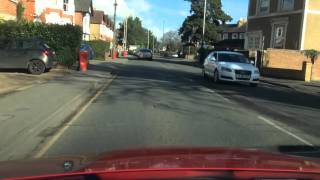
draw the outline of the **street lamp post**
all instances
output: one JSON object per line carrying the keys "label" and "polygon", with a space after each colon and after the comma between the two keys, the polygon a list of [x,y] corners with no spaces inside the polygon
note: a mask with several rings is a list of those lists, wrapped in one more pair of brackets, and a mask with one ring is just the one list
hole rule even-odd
{"label": "street lamp post", "polygon": [[148,29],[148,38],[147,47],[149,50],[150,46],[150,36],[149,38],[150,34],[150,31]]}
{"label": "street lamp post", "polygon": [[[117,5],[117,0],[115,0],[114,7],[114,22],[113,27],[114,31],[113,42],[113,56],[114,56],[116,50],[116,40],[117,42],[116,37],[116,15],[117,7],[118,3]],[[114,58],[116,57],[114,57],[112,57]]]}
{"label": "street lamp post", "polygon": [[203,25],[202,40],[202,47],[204,44],[205,33],[206,27],[206,18],[207,4],[207,0],[204,0],[204,12],[203,21]]}

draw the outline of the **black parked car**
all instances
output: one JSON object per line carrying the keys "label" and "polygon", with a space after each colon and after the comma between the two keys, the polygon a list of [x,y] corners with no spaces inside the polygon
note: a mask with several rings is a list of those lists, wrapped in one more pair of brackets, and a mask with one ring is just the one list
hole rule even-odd
{"label": "black parked car", "polygon": [[34,38],[35,39],[0,39],[0,68],[3,69],[13,68],[18,69],[27,69],[29,73],[34,74],[41,74],[45,72],[50,70],[56,63],[56,57],[55,53],[43,40]]}

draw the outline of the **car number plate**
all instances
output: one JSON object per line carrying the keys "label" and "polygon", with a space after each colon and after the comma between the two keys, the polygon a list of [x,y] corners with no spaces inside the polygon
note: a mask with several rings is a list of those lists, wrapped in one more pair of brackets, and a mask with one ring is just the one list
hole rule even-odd
{"label": "car number plate", "polygon": [[239,78],[243,78],[250,79],[250,76],[249,75],[245,75],[237,74],[236,77]]}

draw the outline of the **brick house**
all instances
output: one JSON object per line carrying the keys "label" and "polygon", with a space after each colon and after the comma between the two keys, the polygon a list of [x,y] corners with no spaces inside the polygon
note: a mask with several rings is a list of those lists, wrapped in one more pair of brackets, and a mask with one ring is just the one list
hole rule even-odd
{"label": "brick house", "polygon": [[83,31],[83,40],[84,40],[88,41],[90,38],[90,20],[93,16],[93,7],[92,0],[76,0],[75,3],[75,24],[81,26]]}
{"label": "brick house", "polygon": [[299,50],[310,49],[315,49],[320,50],[320,36],[319,32],[320,24],[320,0],[249,0],[248,17],[248,21],[246,41],[245,45],[246,49],[265,49],[270,48]]}
{"label": "brick house", "polygon": [[9,20],[15,20],[16,18],[16,6],[18,2],[19,1],[13,0],[2,0],[0,6],[0,19]]}
{"label": "brick house", "polygon": [[235,24],[226,24],[222,25],[222,31],[218,36],[218,42],[214,45],[216,49],[227,49],[225,48],[232,49],[244,49],[244,42],[247,26],[247,22],[245,19],[241,19]]}
{"label": "brick house", "polygon": [[109,19],[107,15],[105,15],[103,11],[101,11],[95,10],[93,14],[94,14],[90,21],[90,40],[99,40],[97,39],[103,40],[108,42],[112,42],[113,38],[113,30],[111,27],[113,26],[113,22]]}
{"label": "brick house", "polygon": [[223,30],[222,33],[219,34],[219,40],[237,39],[245,39],[245,35],[247,27],[247,21],[245,19],[241,19],[235,24],[228,24],[222,25]]}

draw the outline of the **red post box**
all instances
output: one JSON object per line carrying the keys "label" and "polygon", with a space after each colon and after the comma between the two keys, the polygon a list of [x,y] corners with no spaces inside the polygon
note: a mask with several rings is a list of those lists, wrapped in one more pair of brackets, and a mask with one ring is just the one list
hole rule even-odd
{"label": "red post box", "polygon": [[86,72],[87,71],[88,63],[88,52],[86,51],[81,51],[79,57],[80,65],[80,69],[82,72]]}
{"label": "red post box", "polygon": [[117,50],[113,50],[113,55],[112,59],[114,59],[114,61],[117,57]]}
{"label": "red post box", "polygon": [[123,51],[123,57],[126,58],[127,54],[127,52],[125,51]]}

